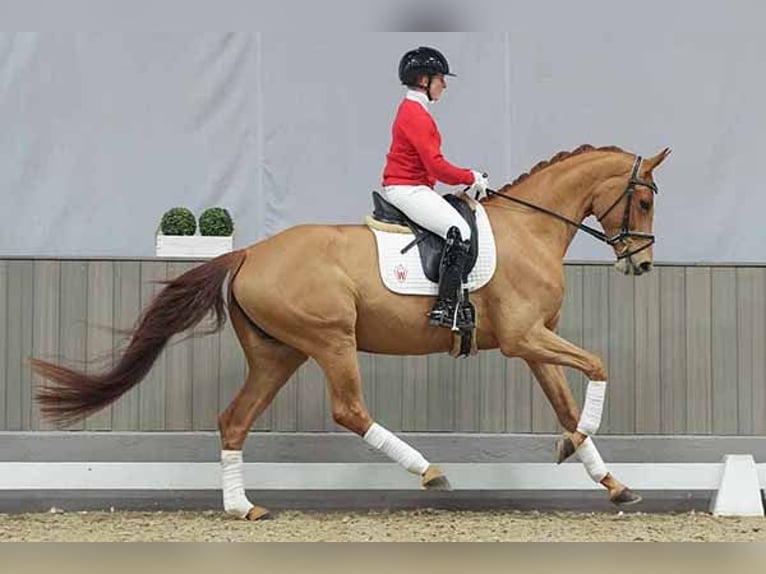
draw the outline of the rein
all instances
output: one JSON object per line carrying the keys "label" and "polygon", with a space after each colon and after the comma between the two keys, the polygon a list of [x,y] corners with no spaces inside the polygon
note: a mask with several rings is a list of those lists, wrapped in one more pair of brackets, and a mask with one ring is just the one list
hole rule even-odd
{"label": "rein", "polygon": [[620,232],[610,237],[603,232],[582,223],[574,221],[560,214],[538,205],[491,189],[486,190],[488,195],[501,197],[509,201],[517,203],[553,217],[585,232],[600,241],[612,247],[630,238],[644,239],[648,241],[639,248],[618,255],[618,260],[629,258],[651,246],[655,241],[655,236],[652,234],[634,231],[630,230],[630,212],[636,186],[640,185],[648,187],[657,195],[658,189],[655,183],[637,178],[640,165],[642,160],[641,156],[636,156],[631,176],[625,190],[607,210],[598,219],[599,223],[627,196]]}

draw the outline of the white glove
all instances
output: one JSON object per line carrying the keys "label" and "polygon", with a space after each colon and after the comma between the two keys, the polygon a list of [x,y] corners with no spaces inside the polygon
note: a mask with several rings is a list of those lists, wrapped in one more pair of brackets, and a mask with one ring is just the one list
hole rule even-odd
{"label": "white glove", "polygon": [[487,189],[489,185],[489,182],[487,174],[477,171],[472,170],[474,177],[474,183],[469,187],[468,192],[474,199],[478,201],[487,197]]}

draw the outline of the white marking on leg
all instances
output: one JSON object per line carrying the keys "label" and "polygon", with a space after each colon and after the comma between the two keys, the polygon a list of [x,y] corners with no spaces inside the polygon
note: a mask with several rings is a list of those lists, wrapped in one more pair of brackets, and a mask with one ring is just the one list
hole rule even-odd
{"label": "white marking on leg", "polygon": [[425,473],[429,466],[429,462],[424,458],[422,454],[377,423],[373,423],[363,437],[364,441],[385,454],[410,472],[421,476]]}
{"label": "white marking on leg", "polygon": [[585,467],[586,471],[594,482],[599,483],[607,476],[608,470],[595,445],[591,438],[587,437],[585,441],[580,445],[576,451],[579,458]]}
{"label": "white marking on leg", "polygon": [[593,435],[598,431],[601,421],[606,389],[607,383],[604,381],[589,381],[584,404],[577,430],[585,435]]}
{"label": "white marking on leg", "polygon": [[226,450],[222,450],[221,455],[221,460],[223,483],[223,499],[224,509],[226,513],[237,516],[244,519],[254,506],[248,499],[245,493],[243,471],[243,462],[242,451]]}

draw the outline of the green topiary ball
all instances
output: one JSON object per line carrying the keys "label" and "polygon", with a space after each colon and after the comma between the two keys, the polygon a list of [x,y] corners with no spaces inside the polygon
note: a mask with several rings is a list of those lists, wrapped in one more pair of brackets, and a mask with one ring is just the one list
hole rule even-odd
{"label": "green topiary ball", "polygon": [[163,235],[180,235],[187,236],[194,235],[196,231],[196,222],[195,217],[191,211],[184,207],[175,207],[170,209],[163,215],[160,226]]}
{"label": "green topiary ball", "polygon": [[231,217],[229,213],[226,209],[218,207],[213,207],[204,210],[199,219],[200,234],[204,236],[232,236],[234,229],[234,225]]}

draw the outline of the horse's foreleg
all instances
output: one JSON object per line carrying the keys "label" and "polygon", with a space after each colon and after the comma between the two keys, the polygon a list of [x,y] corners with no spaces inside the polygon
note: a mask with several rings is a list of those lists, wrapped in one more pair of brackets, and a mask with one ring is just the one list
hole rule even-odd
{"label": "horse's foreleg", "polygon": [[[530,332],[510,350],[501,345],[501,351],[508,356],[520,356],[529,364],[548,365],[537,372],[533,369],[545,392],[552,404],[561,403],[556,409],[557,415],[567,417],[562,423],[572,434],[572,440],[575,448],[583,444],[588,436],[595,434],[600,426],[606,389],[607,373],[600,358],[580,348],[564,339],[548,328],[541,326]],[[589,379],[584,408],[573,430],[571,416],[575,405],[562,371],[554,366],[574,368],[584,373]]]}
{"label": "horse's foreleg", "polygon": [[254,421],[270,404],[278,392],[306,359],[306,355],[282,344],[261,339],[246,323],[240,313],[232,312],[232,322],[247,356],[249,371],[246,382],[229,405],[219,416],[219,427],[222,443],[221,461],[223,476],[223,502],[226,513],[251,520],[268,517],[268,511],[251,503],[246,495],[244,485],[242,447]]}
{"label": "horse's foreleg", "polygon": [[355,345],[349,344],[346,348],[329,350],[316,357],[327,378],[332,407],[332,415],[335,422],[357,434],[368,444],[380,451],[412,473],[420,476],[423,487],[435,490],[450,490],[450,485],[446,478],[438,468],[430,464],[421,453],[376,422],[371,417],[363,399],[362,386]]}
{"label": "horse's foreleg", "polygon": [[[600,426],[606,387],[607,375],[602,363],[598,357],[575,346],[548,329],[542,329],[525,339],[523,355],[554,409],[562,425],[567,431],[557,443],[557,462],[561,462],[576,452],[583,463],[590,477],[608,489],[610,500],[618,504],[627,504],[640,501],[640,497],[619,481],[609,472],[590,436],[594,434]],[[577,368],[586,374],[590,379],[586,395],[585,406],[580,415],[561,366]]]}

